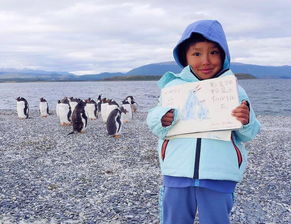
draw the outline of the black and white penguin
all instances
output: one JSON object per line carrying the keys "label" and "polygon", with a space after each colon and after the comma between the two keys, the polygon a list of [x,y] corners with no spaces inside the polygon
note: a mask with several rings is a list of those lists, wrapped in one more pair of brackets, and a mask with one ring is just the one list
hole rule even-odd
{"label": "black and white penguin", "polygon": [[135,101],[134,97],[132,96],[128,96],[124,99],[127,100],[131,105],[132,111],[135,112],[136,112],[138,107],[136,102]]}
{"label": "black and white penguin", "polygon": [[41,99],[40,97],[39,109],[41,117],[47,117],[49,114],[49,107],[47,102],[45,98],[44,100],[43,96]]}
{"label": "black and white penguin", "polygon": [[131,121],[133,116],[132,115],[132,110],[131,105],[128,100],[123,100],[122,103],[122,105],[121,105],[124,109],[126,112],[123,117],[123,123],[127,123],[127,122]]}
{"label": "black and white penguin", "polygon": [[93,99],[89,98],[85,100],[86,105],[85,106],[85,111],[88,118],[92,120],[96,120],[98,115],[97,114],[97,104]]}
{"label": "black and white penguin", "polygon": [[101,116],[101,103],[102,105],[101,93],[98,97],[96,104],[97,102],[97,117]]}
{"label": "black and white penguin", "polygon": [[22,119],[27,119],[29,116],[29,105],[26,99],[22,97],[19,97],[15,100],[17,100],[17,113],[19,118]]}
{"label": "black and white penguin", "polygon": [[73,131],[70,133],[68,134],[72,134],[76,132],[81,132],[81,133],[85,132],[85,130],[87,126],[87,116],[85,110],[86,103],[85,102],[81,100],[76,106],[73,113],[72,118]]}
{"label": "black and white penguin", "polygon": [[63,99],[62,99],[58,105],[57,109],[58,113],[57,111],[60,121],[60,125],[64,126],[71,125],[71,115],[72,113],[68,98],[66,97]]}
{"label": "black and white penguin", "polygon": [[122,108],[117,108],[112,111],[111,112],[108,117],[106,124],[107,130],[108,135],[113,136],[111,137],[120,138],[121,137],[122,121],[122,116],[125,112],[125,110],[121,107]]}

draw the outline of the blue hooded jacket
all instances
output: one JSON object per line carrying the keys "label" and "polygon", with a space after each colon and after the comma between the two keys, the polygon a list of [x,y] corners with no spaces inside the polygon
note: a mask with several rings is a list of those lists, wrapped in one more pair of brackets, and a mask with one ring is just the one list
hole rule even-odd
{"label": "blue hooded jacket", "polygon": [[[150,110],[147,117],[147,123],[150,129],[159,139],[157,148],[158,152],[161,169],[163,175],[178,177],[187,177],[197,179],[226,180],[240,182],[247,164],[247,152],[243,143],[252,140],[260,130],[260,123],[256,118],[248,97],[243,88],[239,86],[239,96],[240,102],[245,101],[249,102],[250,116],[248,125],[243,125],[240,129],[232,131],[232,136],[230,141],[226,141],[202,138],[195,138],[191,137],[167,139],[166,136],[169,129],[175,125],[177,121],[177,115],[178,111],[174,109],[174,121],[170,126],[162,127],[161,119],[167,112],[174,108],[168,107],[162,107],[160,104]],[[197,33],[202,35],[209,40],[217,43],[223,49],[225,56],[222,70],[218,76],[235,75],[229,70],[230,60],[230,56],[224,32],[219,22],[214,20],[202,20],[191,24],[187,27],[173,51],[174,58],[179,66],[183,67],[181,62],[180,49],[181,43],[190,37],[192,33]],[[158,82],[158,86],[161,88],[192,82],[199,82],[200,80],[194,75],[190,66],[186,66],[181,72],[177,74],[170,72],[166,72]]]}

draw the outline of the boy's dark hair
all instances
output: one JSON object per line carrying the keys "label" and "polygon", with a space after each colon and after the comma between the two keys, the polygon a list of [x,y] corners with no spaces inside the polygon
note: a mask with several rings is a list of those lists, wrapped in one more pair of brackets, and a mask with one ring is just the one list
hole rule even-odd
{"label": "boy's dark hair", "polygon": [[198,33],[192,33],[190,37],[191,38],[189,38],[182,42],[179,46],[178,54],[179,54],[181,64],[185,67],[187,66],[186,53],[190,46],[196,43],[201,42],[212,42],[216,44],[219,49],[221,53],[222,64],[223,64],[225,57],[225,53],[224,51],[219,44],[210,40],[209,40],[202,35]]}

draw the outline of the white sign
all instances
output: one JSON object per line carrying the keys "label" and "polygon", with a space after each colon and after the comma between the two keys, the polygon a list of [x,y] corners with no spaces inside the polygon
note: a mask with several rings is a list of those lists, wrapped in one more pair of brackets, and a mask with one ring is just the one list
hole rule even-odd
{"label": "white sign", "polygon": [[174,108],[178,110],[178,121],[169,131],[167,136],[171,136],[191,133],[237,129],[242,126],[241,122],[231,115],[232,110],[240,104],[239,101],[237,86],[237,79],[233,74],[228,76],[220,77],[206,80],[169,87],[162,89],[162,106]]}

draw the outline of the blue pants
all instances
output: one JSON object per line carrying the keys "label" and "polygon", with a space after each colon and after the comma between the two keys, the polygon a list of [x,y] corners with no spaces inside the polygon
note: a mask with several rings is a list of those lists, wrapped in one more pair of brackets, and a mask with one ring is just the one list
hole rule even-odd
{"label": "blue pants", "polygon": [[224,193],[210,190],[205,188],[193,187],[179,188],[167,187],[163,187],[163,192],[161,192],[161,224],[193,224],[198,207],[199,221],[200,224],[229,224],[229,215],[233,205],[233,197],[232,193]]}

